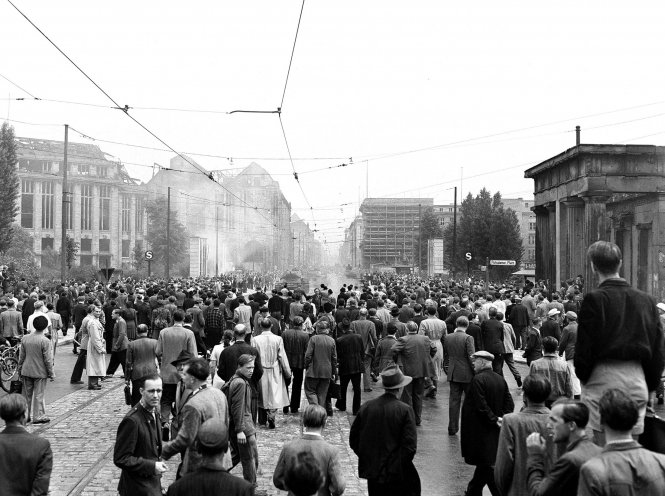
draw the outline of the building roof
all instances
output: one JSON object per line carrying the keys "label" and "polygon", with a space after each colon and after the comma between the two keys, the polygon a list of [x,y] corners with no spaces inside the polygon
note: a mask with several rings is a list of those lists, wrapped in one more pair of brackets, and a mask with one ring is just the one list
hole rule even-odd
{"label": "building roof", "polygon": [[[32,138],[16,137],[17,149],[17,154],[22,158],[30,159],[31,157],[41,160],[64,161],[64,142],[60,141],[39,139]],[[78,163],[82,162],[94,164],[104,163],[109,165],[118,163],[118,159],[109,154],[105,153],[96,145],[71,142],[68,142],[68,163]]]}

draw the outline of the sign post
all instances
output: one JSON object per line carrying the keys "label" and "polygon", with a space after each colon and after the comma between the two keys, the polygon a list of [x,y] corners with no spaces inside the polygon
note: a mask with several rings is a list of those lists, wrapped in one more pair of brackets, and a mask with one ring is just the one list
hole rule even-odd
{"label": "sign post", "polygon": [[148,277],[152,276],[151,275],[151,260],[152,260],[154,256],[153,251],[149,250],[147,250],[144,255],[145,259],[148,263]]}

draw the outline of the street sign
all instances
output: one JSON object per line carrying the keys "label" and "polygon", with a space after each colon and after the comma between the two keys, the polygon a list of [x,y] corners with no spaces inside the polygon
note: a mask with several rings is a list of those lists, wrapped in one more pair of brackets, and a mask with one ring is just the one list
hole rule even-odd
{"label": "street sign", "polygon": [[465,255],[466,260],[468,261],[472,260],[472,254],[469,252],[468,251]]}
{"label": "street sign", "polygon": [[482,272],[486,272],[487,270],[487,266],[483,265],[481,265],[480,264],[479,269]]}
{"label": "street sign", "polygon": [[153,259],[154,256],[153,251],[149,250],[147,252],[146,250],[144,257],[145,255],[145,260],[149,261]]}
{"label": "street sign", "polygon": [[514,260],[490,260],[490,265],[499,266],[514,266],[516,265],[516,261]]}

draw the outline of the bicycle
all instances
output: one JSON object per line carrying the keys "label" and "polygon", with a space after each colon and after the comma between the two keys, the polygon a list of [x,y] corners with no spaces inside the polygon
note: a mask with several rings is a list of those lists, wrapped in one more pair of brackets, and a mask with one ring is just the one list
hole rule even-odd
{"label": "bicycle", "polygon": [[8,357],[0,356],[0,386],[5,392],[9,393],[10,391],[11,382],[17,378],[18,374],[18,360],[12,357]]}

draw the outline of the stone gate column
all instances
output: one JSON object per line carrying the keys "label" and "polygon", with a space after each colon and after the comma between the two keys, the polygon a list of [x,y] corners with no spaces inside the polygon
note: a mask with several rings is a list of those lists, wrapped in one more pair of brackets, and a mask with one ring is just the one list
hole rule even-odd
{"label": "stone gate column", "polygon": [[[606,208],[606,203],[609,197],[609,194],[592,194],[590,193],[583,197],[585,202],[584,217],[584,244],[583,249],[584,255],[590,245],[596,241],[601,240],[607,240],[607,228],[608,222]],[[585,278],[585,292],[597,287],[597,281],[593,274],[590,263],[585,260],[585,270],[584,274]]]}
{"label": "stone gate column", "polygon": [[536,262],[536,280],[545,279],[549,278],[548,271],[548,258],[552,258],[553,253],[550,253],[550,225],[548,209],[541,204],[532,208],[536,216],[536,252],[535,256]]}
{"label": "stone gate column", "polygon": [[574,278],[578,275],[584,275],[584,268],[585,264],[584,260],[586,249],[584,245],[584,202],[581,198],[573,197],[563,201],[566,211],[565,225],[566,227],[566,239],[565,254],[566,262],[564,263],[565,271],[565,278]]}

